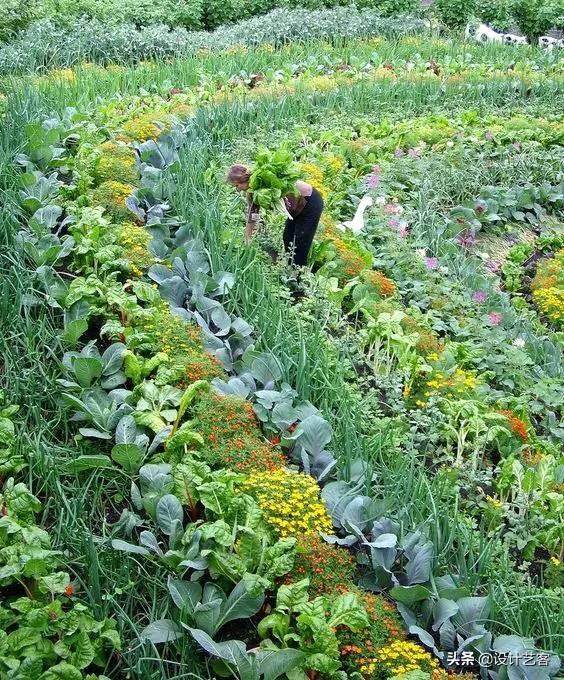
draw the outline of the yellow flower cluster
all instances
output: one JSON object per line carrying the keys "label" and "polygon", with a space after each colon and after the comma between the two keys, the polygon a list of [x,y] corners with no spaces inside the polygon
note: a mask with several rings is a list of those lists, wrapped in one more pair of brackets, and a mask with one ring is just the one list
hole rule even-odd
{"label": "yellow flower cluster", "polygon": [[141,276],[155,261],[153,255],[149,252],[148,247],[151,237],[150,233],[143,227],[130,222],[126,222],[121,225],[118,234],[118,244],[123,247],[126,252],[127,259],[130,263],[131,273],[136,276]]}
{"label": "yellow flower cluster", "polygon": [[176,357],[194,352],[202,347],[201,331],[195,324],[187,322],[170,311],[170,306],[163,300],[154,303],[147,311],[143,320],[143,331],[156,335],[156,350]]}
{"label": "yellow flower cluster", "polygon": [[315,91],[330,91],[337,88],[340,84],[335,78],[334,76],[324,75],[319,75],[311,78],[308,82],[308,88],[309,88]]}
{"label": "yellow flower cluster", "polygon": [[546,315],[550,319],[558,326],[564,325],[564,288],[552,287],[550,288],[540,289],[533,292],[533,297],[536,304],[542,313]]}
{"label": "yellow flower cluster", "polygon": [[342,157],[332,154],[325,159],[325,162],[329,170],[334,174],[340,172],[344,166],[344,161]]}
{"label": "yellow flower cluster", "polygon": [[126,199],[134,192],[134,185],[112,180],[101,183],[94,191],[92,195],[92,204],[101,206],[112,215],[117,217],[127,215],[127,209],[125,205]]}
{"label": "yellow flower cluster", "polygon": [[486,501],[490,507],[491,507],[496,510],[502,508],[503,504],[500,500],[491,496],[487,495],[486,497]]}
{"label": "yellow flower cluster", "polygon": [[124,123],[122,130],[126,141],[132,141],[143,142],[152,139],[157,139],[163,130],[163,127],[159,125],[149,116],[138,116],[131,119]]}
{"label": "yellow flower cluster", "polygon": [[442,391],[452,395],[475,389],[478,384],[477,378],[469,372],[463,369],[457,368],[452,375],[447,375],[439,371],[435,373],[433,377],[425,384],[429,389],[425,392],[425,396],[431,396],[433,391]]}
{"label": "yellow flower cluster", "polygon": [[96,179],[100,182],[112,180],[133,184],[139,179],[139,174],[136,167],[134,151],[126,145],[111,141],[103,143],[100,147],[101,155],[97,160],[94,171]]}
{"label": "yellow flower cluster", "polygon": [[389,675],[398,675],[409,672],[419,670],[430,673],[439,668],[439,663],[429,652],[425,651],[423,647],[413,642],[402,640],[396,640],[385,646],[380,648],[375,654],[374,659],[370,660],[366,665],[366,671],[361,667],[361,672],[371,673],[377,666],[381,666],[385,668]]}
{"label": "yellow flower cluster", "polygon": [[311,531],[315,532],[332,533],[332,524],[326,509],[319,496],[319,487],[315,479],[308,475],[282,468],[272,471],[252,473],[241,485],[243,491],[254,497],[257,501],[266,521],[280,537],[297,537]]}
{"label": "yellow flower cluster", "polygon": [[531,285],[533,299],[541,312],[559,327],[564,326],[564,249],[560,249],[553,258],[545,260],[538,265],[537,271]]}
{"label": "yellow flower cluster", "polygon": [[310,183],[324,196],[326,196],[328,191],[324,184],[324,174],[321,168],[313,163],[306,162],[300,164],[300,169],[305,181]]}
{"label": "yellow flower cluster", "polygon": [[57,81],[60,81],[72,83],[76,80],[76,74],[72,69],[68,68],[62,69],[55,69],[49,73],[49,79]]}

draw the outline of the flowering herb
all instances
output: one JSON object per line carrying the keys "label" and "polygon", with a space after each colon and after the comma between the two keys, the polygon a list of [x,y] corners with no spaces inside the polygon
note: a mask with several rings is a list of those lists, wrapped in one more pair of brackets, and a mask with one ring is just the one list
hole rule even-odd
{"label": "flowering herb", "polygon": [[354,557],[349,552],[327,543],[318,534],[310,532],[297,537],[295,561],[293,570],[285,577],[288,583],[306,578],[309,580],[309,592],[312,596],[316,596],[325,594],[329,595],[351,589],[356,567]]}
{"label": "flowering herb", "polygon": [[265,520],[280,537],[297,537],[309,532],[332,533],[332,523],[325,507],[319,498],[320,490],[315,479],[308,475],[283,469],[278,469],[271,472],[254,472],[241,485],[242,490],[256,498],[261,509]]}

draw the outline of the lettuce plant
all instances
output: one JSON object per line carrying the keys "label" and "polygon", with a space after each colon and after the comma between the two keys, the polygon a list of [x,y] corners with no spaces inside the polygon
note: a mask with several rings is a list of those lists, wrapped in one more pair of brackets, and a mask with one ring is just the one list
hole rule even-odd
{"label": "lettuce plant", "polygon": [[273,151],[263,148],[257,152],[249,183],[250,192],[254,202],[260,207],[266,210],[270,210],[277,206],[283,197],[288,195],[295,196],[299,195],[294,183],[299,179],[299,173],[293,159],[291,152],[283,148]]}

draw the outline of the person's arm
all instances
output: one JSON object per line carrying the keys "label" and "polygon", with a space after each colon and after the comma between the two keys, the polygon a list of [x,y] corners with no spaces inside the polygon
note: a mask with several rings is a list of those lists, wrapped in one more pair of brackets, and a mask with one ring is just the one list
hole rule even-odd
{"label": "person's arm", "polygon": [[259,208],[252,200],[250,194],[247,199],[247,211],[246,215],[245,238],[245,243],[249,243],[253,236],[260,218]]}

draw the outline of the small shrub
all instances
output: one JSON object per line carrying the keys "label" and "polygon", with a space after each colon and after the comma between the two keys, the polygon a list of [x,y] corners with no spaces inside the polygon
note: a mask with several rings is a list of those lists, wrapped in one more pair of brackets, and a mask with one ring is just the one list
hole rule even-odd
{"label": "small shrub", "polygon": [[122,218],[129,216],[130,214],[125,204],[126,199],[134,192],[134,185],[112,180],[101,183],[94,191],[92,195],[92,204],[95,206],[100,206],[104,208],[111,217]]}
{"label": "small shrub", "polygon": [[108,141],[100,146],[101,155],[96,160],[94,170],[94,178],[99,184],[105,181],[114,180],[124,182],[130,184],[135,184],[139,178],[139,173],[136,166],[136,160],[134,151],[129,146]]}
{"label": "small shrub", "polygon": [[106,23],[115,25],[128,22],[140,27],[156,24],[165,24],[172,27],[181,26],[190,29],[199,29],[202,24],[202,0],[122,0],[118,3],[113,0],[47,0],[47,10],[46,15],[51,17],[61,24],[68,25],[75,19],[82,16],[100,20]]}
{"label": "small shrub", "polygon": [[508,30],[513,25],[512,6],[512,0],[493,0],[484,4],[479,10],[479,18],[497,30],[502,31]]}
{"label": "small shrub", "polygon": [[370,269],[363,272],[361,277],[363,281],[373,289],[375,294],[379,297],[389,297],[394,295],[397,289],[395,283],[381,272],[377,270]]}
{"label": "small shrub", "polygon": [[33,21],[39,18],[41,13],[41,3],[37,0],[3,0],[0,3],[0,42],[7,41],[14,37],[20,31],[24,29]]}
{"label": "small shrub", "polygon": [[148,115],[142,115],[129,119],[123,126],[123,136],[124,141],[131,141],[142,142],[147,141],[150,139],[157,139],[164,129]]}
{"label": "small shrub", "polygon": [[476,11],[476,0],[434,0],[433,9],[440,21],[449,28],[461,28],[465,26],[470,18]]}
{"label": "small shrub", "polygon": [[151,236],[147,229],[131,222],[124,222],[119,228],[117,242],[124,250],[131,267],[131,273],[136,276],[141,276],[155,261],[155,259],[148,249],[151,238]]}
{"label": "small shrub", "polygon": [[541,312],[543,314],[559,328],[564,327],[564,249],[558,251],[554,257],[543,261],[538,265],[536,273],[531,285],[533,300]]}
{"label": "small shrub", "polygon": [[369,8],[377,10],[385,17],[391,17],[400,15],[413,13],[420,8],[420,2],[417,0],[358,0],[357,5],[360,8]]}
{"label": "small shrub", "polygon": [[564,13],[564,3],[560,0],[515,0],[512,10],[515,19],[519,28],[532,44],[537,43],[539,37],[544,34],[556,24],[560,15]]}
{"label": "small shrub", "polygon": [[201,434],[206,443],[206,462],[213,466],[221,466],[248,473],[274,471],[282,467],[286,461],[281,451],[265,441],[260,434],[257,421],[251,403],[238,397],[211,394],[203,397],[193,408],[193,420],[195,429]]}
{"label": "small shrub", "polygon": [[402,623],[394,605],[381,596],[362,592],[360,597],[369,619],[369,627],[356,632],[339,628],[338,635],[343,666],[350,675],[361,668],[363,677],[368,678],[375,677],[379,675],[374,659],[377,650],[388,643],[400,640],[405,637]]}
{"label": "small shrub", "polygon": [[281,538],[302,536],[308,532],[315,532],[332,533],[332,524],[326,509],[319,496],[320,492],[319,486],[314,478],[306,474],[291,471],[284,469],[279,469],[272,472],[259,472],[251,474],[241,485],[242,490],[254,497],[257,501],[267,523]]}
{"label": "small shrub", "polygon": [[287,576],[285,580],[289,583],[308,578],[310,583],[308,591],[312,597],[325,594],[329,595],[350,590],[355,571],[355,560],[350,552],[334,545],[329,544],[316,534],[310,533],[297,537],[296,552],[293,570]]}

